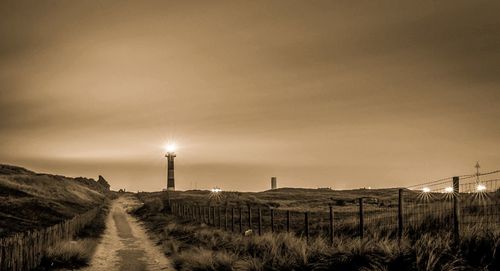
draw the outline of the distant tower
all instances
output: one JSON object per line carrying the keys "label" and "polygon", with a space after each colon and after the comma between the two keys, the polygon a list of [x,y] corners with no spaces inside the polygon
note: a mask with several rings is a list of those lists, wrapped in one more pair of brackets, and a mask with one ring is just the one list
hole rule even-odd
{"label": "distant tower", "polygon": [[175,189],[174,170],[174,159],[176,156],[174,152],[166,152],[168,153],[164,156],[167,157],[167,190],[170,191],[174,191]]}
{"label": "distant tower", "polygon": [[277,189],[277,178],[275,177],[271,177],[271,189]]}
{"label": "distant tower", "polygon": [[475,166],[476,170],[476,182],[479,183],[479,179],[480,173],[479,171],[480,167],[478,160]]}

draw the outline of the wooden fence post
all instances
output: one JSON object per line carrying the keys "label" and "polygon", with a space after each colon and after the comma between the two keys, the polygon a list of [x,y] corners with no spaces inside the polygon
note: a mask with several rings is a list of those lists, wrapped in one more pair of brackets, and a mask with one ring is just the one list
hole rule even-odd
{"label": "wooden fence post", "polygon": [[231,231],[234,232],[234,207],[231,207]]}
{"label": "wooden fence post", "polygon": [[215,227],[217,226],[216,213],[216,206],[213,206],[212,215],[213,226]]}
{"label": "wooden fence post", "polygon": [[221,208],[222,207],[218,206],[218,228],[220,229],[222,228],[221,223],[222,219],[221,221]]}
{"label": "wooden fence post", "polygon": [[258,208],[258,234],[261,235],[262,233],[262,217],[261,208]]}
{"label": "wooden fence post", "polygon": [[309,241],[309,213],[307,210],[305,213],[305,229],[306,241]]}
{"label": "wooden fence post", "polygon": [[251,207],[249,203],[248,208],[248,221],[249,229],[252,229],[252,220],[251,211]]}
{"label": "wooden fence post", "polygon": [[288,234],[290,231],[290,226],[291,214],[290,210],[287,210],[286,226]]}
{"label": "wooden fence post", "polygon": [[205,224],[209,225],[209,213],[208,215],[209,209],[208,211],[206,206],[204,206],[203,209],[204,214],[204,218],[203,218],[205,222]]}
{"label": "wooden fence post", "polygon": [[206,214],[205,207],[200,206],[201,210],[200,214],[201,216],[201,222],[205,224],[206,224],[205,215]]}
{"label": "wooden fence post", "polygon": [[197,209],[198,220],[200,223],[203,222],[201,218],[201,209],[200,205],[197,205],[197,207],[198,211]]}
{"label": "wooden fence post", "polygon": [[329,230],[330,244],[333,245],[334,239],[334,217],[333,208],[330,204],[329,209]]}
{"label": "wooden fence post", "polygon": [[275,230],[274,221],[274,208],[272,208],[270,209],[271,223],[271,232],[273,232],[273,234]]}
{"label": "wooden fence post", "polygon": [[225,221],[224,226],[225,231],[227,231],[228,227],[228,223],[227,212],[227,205],[224,209],[224,223]]}
{"label": "wooden fence post", "polygon": [[363,198],[359,198],[359,230],[360,238],[362,239],[364,236],[364,221],[363,204]]}
{"label": "wooden fence post", "polygon": [[404,191],[403,189],[399,189],[398,208],[398,236],[399,240],[401,240],[403,235],[403,230],[404,225],[403,220],[403,191]]}
{"label": "wooden fence post", "polygon": [[242,233],[242,223],[243,225],[242,218],[243,217],[242,212],[243,208],[241,207],[239,207],[239,232]]}
{"label": "wooden fence post", "polygon": [[459,192],[460,188],[459,177],[453,177],[453,221],[454,225],[453,229],[454,237],[454,242],[457,247],[460,243],[460,196]]}
{"label": "wooden fence post", "polygon": [[211,208],[213,207],[209,206],[208,207],[208,225],[211,225]]}

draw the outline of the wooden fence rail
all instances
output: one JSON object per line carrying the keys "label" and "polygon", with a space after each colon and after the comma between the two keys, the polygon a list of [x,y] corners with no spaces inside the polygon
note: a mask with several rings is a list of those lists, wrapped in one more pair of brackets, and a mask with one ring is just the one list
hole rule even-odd
{"label": "wooden fence rail", "polygon": [[5,271],[10,270],[14,271],[29,270],[39,266],[46,249],[60,241],[69,239],[94,219],[99,212],[101,207],[97,207],[85,213],[76,216],[68,220],[63,221],[47,228],[25,232],[17,233],[11,236],[0,239],[0,270]]}

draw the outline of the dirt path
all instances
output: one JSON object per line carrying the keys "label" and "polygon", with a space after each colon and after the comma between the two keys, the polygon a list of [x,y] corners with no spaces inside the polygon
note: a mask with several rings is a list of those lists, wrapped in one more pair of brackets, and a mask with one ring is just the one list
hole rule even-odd
{"label": "dirt path", "polygon": [[127,210],[136,207],[139,203],[133,196],[123,196],[113,202],[107,221],[107,228],[92,260],[89,267],[82,269],[86,271],[101,270],[132,270],[136,271],[147,270],[174,270],[167,259],[157,246],[155,246],[147,236],[145,231],[135,218],[128,214]]}

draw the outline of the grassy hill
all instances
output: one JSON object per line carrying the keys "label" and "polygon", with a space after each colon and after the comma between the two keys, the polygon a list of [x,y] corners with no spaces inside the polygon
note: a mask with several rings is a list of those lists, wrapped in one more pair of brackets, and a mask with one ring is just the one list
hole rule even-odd
{"label": "grassy hill", "polygon": [[[311,211],[326,211],[329,205],[336,205],[336,212],[352,212],[357,211],[358,199],[363,197],[366,205],[366,210],[371,210],[383,208],[396,204],[398,199],[398,188],[376,189],[362,189],[342,190],[320,189],[294,188],[280,188],[278,189],[259,192],[224,192],[219,194],[215,194],[205,190],[172,191],[168,192],[138,193],[140,199],[146,201],[160,198],[164,202],[168,201],[168,197],[172,200],[182,200],[188,202],[193,202],[201,205],[216,204],[235,206],[245,206],[249,204],[253,207],[273,207],[287,210],[302,211],[306,210]],[[408,194],[413,192],[406,190]]]}
{"label": "grassy hill", "polygon": [[21,167],[0,164],[0,237],[6,236],[13,233],[25,231],[30,229],[47,227],[68,218],[91,209],[101,203],[104,199],[107,190],[105,186],[95,180],[81,177],[77,178],[72,178],[56,175],[36,173]]}

